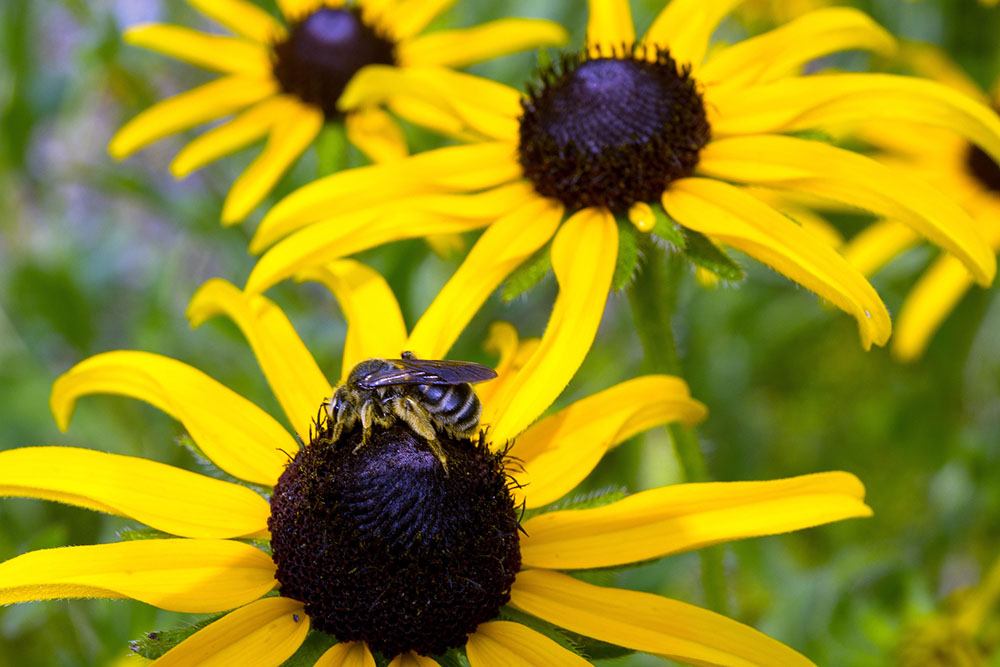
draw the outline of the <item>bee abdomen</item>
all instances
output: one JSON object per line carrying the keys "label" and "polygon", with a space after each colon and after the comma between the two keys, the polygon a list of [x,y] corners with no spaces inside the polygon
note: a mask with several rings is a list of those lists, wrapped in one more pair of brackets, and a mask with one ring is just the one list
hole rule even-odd
{"label": "bee abdomen", "polygon": [[481,407],[478,399],[470,384],[458,384],[454,385],[422,385],[417,388],[422,395],[424,407],[443,425],[450,430],[463,435],[475,429],[478,424],[481,411]]}

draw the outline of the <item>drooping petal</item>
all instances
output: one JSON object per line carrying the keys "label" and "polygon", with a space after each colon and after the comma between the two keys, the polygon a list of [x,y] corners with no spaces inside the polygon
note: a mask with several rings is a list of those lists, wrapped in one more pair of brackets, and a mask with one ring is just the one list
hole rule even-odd
{"label": "drooping petal", "polygon": [[540,507],[560,498],[572,489],[590,473],[608,449],[649,428],[678,420],[689,426],[701,421],[708,414],[705,405],[691,398],[686,382],[678,378],[667,376],[646,376],[628,381],[580,400],[531,426],[516,440],[509,454],[522,461],[522,470],[510,473],[524,487],[516,490],[518,504],[523,498],[528,508]]}
{"label": "drooping petal", "polygon": [[514,607],[574,632],[614,644],[658,655],[689,664],[726,667],[813,667],[813,663],[793,650],[750,627],[716,613],[688,604],[647,593],[595,586],[559,573],[543,570],[527,570],[519,573],[511,592],[511,603]]}
{"label": "drooping petal", "polygon": [[278,667],[294,654],[303,643],[309,631],[310,622],[302,603],[285,597],[270,597],[253,602],[230,613],[190,636],[153,663],[157,667],[188,667],[195,664],[201,667],[228,667],[234,665],[245,667]]}
{"label": "drooping petal", "polygon": [[143,147],[159,139],[235,112],[278,92],[277,82],[270,77],[266,78],[242,75],[229,75],[215,80],[160,102],[140,113],[123,126],[112,138],[108,147],[109,153],[116,159],[122,159]]}
{"label": "drooping petal", "polygon": [[920,238],[914,231],[902,223],[892,220],[886,220],[873,223],[853,237],[840,251],[845,259],[865,275],[871,276],[892,259],[919,242]]}
{"label": "drooping petal", "polygon": [[348,140],[375,163],[395,161],[406,157],[408,153],[406,141],[402,128],[389,114],[377,107],[372,106],[359,109],[346,115],[345,126]]}
{"label": "drooping petal", "polygon": [[807,62],[835,52],[854,49],[864,49],[887,55],[895,50],[895,39],[866,14],[856,9],[844,7],[830,7],[810,12],[784,25],[761,35],[747,39],[721,50],[711,56],[699,72],[699,80],[709,85],[742,86],[771,81],[790,74],[795,74]]}
{"label": "drooping petal", "polygon": [[269,44],[284,36],[285,32],[284,26],[266,11],[244,0],[188,0],[188,3],[204,14],[237,33],[263,44]]}
{"label": "drooping petal", "polygon": [[203,452],[219,467],[235,477],[260,484],[274,485],[289,458],[281,450],[294,453],[298,445],[276,420],[252,403],[201,372],[181,362],[155,354],[137,351],[115,351],[101,354],[82,361],[55,381],[49,404],[60,430],[67,429],[78,397],[88,394],[107,393],[129,396],[149,403],[180,421]]}
{"label": "drooping petal", "polygon": [[270,509],[266,500],[246,487],[144,459],[69,447],[28,447],[0,452],[0,496],[27,497],[56,501],[135,519],[155,529],[183,537],[203,538],[260,537],[266,534]]}
{"label": "drooping petal", "polygon": [[484,422],[493,424],[492,441],[498,444],[511,440],[520,433],[556,399],[576,372],[593,342],[606,302],[617,257],[618,231],[613,217],[606,209],[588,208],[577,213],[564,223],[554,239],[551,252],[553,268],[560,291],[538,348],[517,376],[491,404],[492,415],[484,415]]}
{"label": "drooping petal", "polygon": [[266,553],[248,544],[230,540],[188,539],[150,539],[107,544],[56,548],[33,551],[0,563],[0,604],[67,598],[130,598],[168,610],[192,613],[207,613],[223,611],[251,602],[269,591],[276,584],[274,563]]}
{"label": "drooping petal", "polygon": [[695,71],[701,63],[707,50],[711,35],[722,20],[740,0],[673,0],[659,14],[642,40],[643,44],[669,47],[671,55],[680,65],[690,64]]}
{"label": "drooping petal", "polygon": [[821,142],[776,135],[761,135],[729,138],[713,141],[703,149],[698,168],[699,173],[725,180],[783,188],[828,198],[874,212],[878,215],[903,222],[957,256],[982,284],[990,284],[996,272],[996,259],[971,220],[961,207],[943,194],[899,170],[892,170],[868,157]]}
{"label": "drooping petal", "polygon": [[198,327],[209,318],[222,314],[232,320],[241,330],[249,343],[268,382],[294,429],[303,438],[307,438],[312,421],[322,401],[332,395],[332,387],[284,313],[272,302],[263,296],[246,294],[225,280],[211,279],[203,285],[193,297],[188,307],[187,316],[193,327]]}
{"label": "drooping petal", "polygon": [[521,546],[523,567],[573,569],[606,567],[642,561],[740,539],[789,532],[849,518],[870,516],[872,512],[863,502],[864,488],[857,478],[847,473],[834,472],[809,475],[775,481],[679,484],[641,492],[605,506],[591,509],[557,511],[538,515],[525,522]]}
{"label": "drooping petal", "polygon": [[251,163],[234,183],[229,192],[224,203],[221,217],[223,224],[234,224],[243,220],[262,200],[294,162],[310,145],[322,129],[324,118],[322,111],[310,105],[299,104],[275,124],[263,150]]}
{"label": "drooping petal", "polygon": [[487,338],[483,345],[484,351],[500,356],[499,361],[495,367],[498,377],[490,381],[476,385],[476,392],[483,406],[483,414],[493,414],[496,412],[491,408],[494,397],[503,393],[503,388],[514,379],[536,350],[540,342],[540,338],[531,338],[520,340],[516,330],[512,324],[503,321],[491,324]]}
{"label": "drooping petal", "polygon": [[521,624],[507,621],[493,621],[479,625],[476,630],[469,638],[466,650],[471,667],[548,667],[556,665],[571,667],[585,667],[591,664],[585,659],[563,647],[553,640]]}
{"label": "drooping petal", "polygon": [[389,663],[389,667],[440,667],[438,663],[431,658],[419,655],[412,652],[408,652],[399,655]]}
{"label": "drooping petal", "polygon": [[400,0],[391,15],[387,14],[386,17],[389,21],[388,27],[398,41],[404,41],[418,34],[440,14],[450,8],[458,0]]}
{"label": "drooping petal", "polygon": [[418,154],[402,161],[344,171],[317,180],[297,190],[277,203],[262,220],[250,245],[250,251],[256,254],[283,237],[304,226],[330,217],[332,212],[342,214],[427,192],[486,189],[517,178],[522,172],[515,156],[516,148],[512,144],[496,142],[443,148]]}
{"label": "drooping petal", "polygon": [[719,181],[697,178],[676,180],[663,195],[662,201],[669,215],[685,226],[715,238],[748,254],[823,297],[857,319],[863,345],[868,349],[872,342],[881,346],[889,337],[891,325],[887,310],[870,284],[833,249],[787,218],[740,189]]}
{"label": "drooping petal", "polygon": [[632,45],[635,41],[635,33],[629,0],[588,0],[589,16],[587,26],[586,43],[594,57],[602,54],[606,56]]}
{"label": "drooping petal", "polygon": [[262,44],[243,38],[208,34],[181,26],[162,24],[146,24],[128,28],[123,35],[123,42],[159,52],[206,69],[228,73],[238,73],[265,77],[271,74],[270,54]]}
{"label": "drooping petal", "polygon": [[389,285],[378,272],[359,262],[352,260],[340,260],[302,271],[295,276],[297,281],[311,280],[324,284],[334,293],[348,326],[343,352],[341,382],[345,379],[352,368],[360,361],[371,358],[397,358],[406,348],[406,326],[398,303]]}
{"label": "drooping petal", "polygon": [[268,98],[249,108],[231,120],[207,131],[187,144],[177,155],[170,165],[171,172],[175,177],[180,178],[205,165],[224,156],[235,152],[267,135],[278,121],[288,117],[300,104],[293,99],[283,95]]}
{"label": "drooping petal", "polygon": [[434,359],[443,358],[465,327],[489,296],[510,273],[551,239],[562,219],[563,207],[557,200],[535,197],[492,224],[482,235],[458,270],[438,294],[415,326],[407,344],[407,349],[413,350],[418,356]]}
{"label": "drooping petal", "polygon": [[557,23],[541,19],[519,18],[506,18],[488,22],[466,29],[438,31],[414,39],[399,45],[397,57],[402,66],[437,66],[462,67],[526,49],[564,45],[569,39],[565,29]]}
{"label": "drooping petal", "polygon": [[326,651],[315,663],[314,667],[376,667],[376,663],[372,654],[365,643],[361,642],[343,642],[336,644]]}

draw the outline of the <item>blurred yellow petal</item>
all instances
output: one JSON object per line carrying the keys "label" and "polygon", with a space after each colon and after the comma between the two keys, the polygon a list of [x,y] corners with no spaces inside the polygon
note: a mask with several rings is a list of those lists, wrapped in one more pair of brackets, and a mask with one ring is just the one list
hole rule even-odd
{"label": "blurred yellow petal", "polygon": [[606,56],[632,45],[635,41],[635,34],[629,0],[588,0],[589,16],[587,25],[586,44],[590,49],[592,55],[596,57],[602,54]]}
{"label": "blurred yellow petal", "polygon": [[730,138],[713,141],[703,149],[697,172],[723,180],[783,188],[825,197],[870,211],[878,215],[899,220],[956,255],[983,284],[990,284],[996,272],[996,259],[969,217],[954,201],[904,172],[890,169],[868,157],[821,142],[775,135]]}
{"label": "blurred yellow petal", "polygon": [[593,342],[606,302],[617,257],[618,237],[617,226],[610,212],[602,208],[587,208],[575,214],[562,225],[553,242],[551,251],[553,268],[560,290],[539,347],[515,379],[493,401],[491,418],[493,443],[499,444],[512,440],[549,407],[575,374]]}
{"label": "blurred yellow petal", "polygon": [[754,629],[726,617],[698,607],[647,593],[595,586],[560,573],[542,570],[528,570],[519,573],[511,592],[511,603],[514,607],[571,631],[600,640],[690,664],[727,667],[812,667],[813,663],[798,653]]}
{"label": "blurred yellow petal", "polygon": [[107,544],[44,549],[23,554],[0,564],[0,605],[22,602],[66,598],[130,598],[168,610],[192,613],[218,612],[245,604],[267,593],[276,584],[274,563],[266,553],[248,544],[230,540],[188,539],[150,539]]}
{"label": "blurred yellow petal", "polygon": [[867,280],[832,248],[806,230],[746,192],[726,183],[709,179],[687,178],[673,182],[663,196],[663,204],[669,215],[685,226],[715,238],[746,253],[821,296],[855,317],[858,322],[862,343],[867,348],[873,343],[883,345],[891,333],[891,322],[885,306]]}
{"label": "blurred yellow petal", "polygon": [[274,96],[266,99],[249,108],[231,120],[204,133],[187,144],[178,154],[170,164],[171,173],[178,178],[183,177],[195,170],[217,159],[235,152],[267,135],[275,124],[289,115],[300,104],[288,96]]}
{"label": "blurred yellow petal", "polygon": [[50,405],[60,430],[67,430],[78,396],[97,393],[120,394],[148,402],[181,422],[198,446],[218,467],[236,477],[259,484],[274,485],[288,460],[286,452],[294,452],[299,447],[289,434],[269,415],[255,405],[196,369],[174,359],[139,351],[115,351],[97,355],[82,361],[56,380],[52,390]]}
{"label": "blurred yellow petal", "polygon": [[343,4],[341,0],[276,0],[277,6],[287,21],[292,22],[303,19],[308,14],[323,6],[337,7]]}
{"label": "blurred yellow petal", "polygon": [[377,667],[373,656],[365,643],[361,642],[343,642],[336,644],[326,651],[315,663],[314,667]]}
{"label": "blurred yellow petal", "polygon": [[295,277],[297,281],[311,280],[324,284],[334,293],[348,326],[343,352],[341,383],[357,362],[371,358],[397,358],[406,348],[406,326],[398,303],[389,285],[378,272],[359,262],[352,260],[340,260],[299,272]]}
{"label": "blurred yellow petal", "polygon": [[159,139],[235,112],[278,92],[277,82],[270,77],[266,78],[241,75],[229,75],[215,80],[160,102],[141,112],[122,127],[112,138],[108,147],[109,153],[116,159],[122,159],[143,147]]}
{"label": "blurred yellow petal", "polygon": [[493,621],[479,625],[476,630],[469,638],[466,650],[471,667],[549,667],[557,665],[571,667],[587,667],[591,663],[545,636],[521,624],[507,621]]}
{"label": "blurred yellow petal", "polygon": [[389,114],[377,107],[366,107],[347,114],[345,120],[346,133],[350,142],[360,150],[373,162],[377,163],[394,161],[406,157],[408,153],[406,141],[402,128]]}
{"label": "blurred yellow petal", "polygon": [[185,537],[204,538],[223,538],[265,535],[270,508],[268,502],[246,487],[144,459],[69,447],[28,447],[0,452],[0,496],[27,497],[56,501],[135,519],[157,530]]}
{"label": "blurred yellow petal", "polygon": [[470,28],[432,32],[399,45],[397,57],[402,66],[438,66],[461,67],[531,48],[564,45],[568,40],[568,34],[562,26],[551,21],[526,18],[507,18],[487,22]]}
{"label": "blurred yellow petal", "polygon": [[271,61],[269,51],[263,45],[241,37],[231,37],[207,34],[181,26],[162,24],[144,24],[127,29],[123,35],[123,40],[130,44],[159,52],[203,68],[228,73],[239,73],[266,77],[271,75]]}
{"label": "blurred yellow petal", "polygon": [[[826,218],[817,213],[815,209],[800,201],[796,200],[795,194],[762,187],[752,187],[747,189],[757,198],[794,220],[811,233],[832,247],[840,249],[844,242],[843,236],[839,229]],[[822,200],[821,205],[831,206],[830,200]],[[844,206],[844,210],[851,211],[855,210],[853,206]]]}
{"label": "blurred yellow petal", "polygon": [[513,325],[507,322],[494,322],[490,327],[487,338],[483,346],[485,351],[500,357],[495,369],[498,375],[495,379],[476,386],[476,392],[483,406],[483,414],[495,414],[491,406],[495,396],[501,394],[504,387],[514,379],[536,350],[540,342],[538,338],[519,339],[517,332]]}
{"label": "blurred yellow petal", "polygon": [[689,63],[696,71],[706,53],[711,35],[722,20],[740,0],[672,0],[657,17],[641,41],[646,44],[669,48],[671,56],[682,66]]}
{"label": "blurred yellow petal", "polygon": [[863,502],[864,488],[857,478],[847,473],[831,472],[773,481],[682,484],[641,492],[605,506],[591,509],[555,511],[534,517],[523,523],[526,536],[521,538],[522,567],[558,569],[578,569],[607,567],[643,561],[735,540],[794,531],[849,518],[870,516],[872,512]]}
{"label": "blurred yellow petal", "polygon": [[515,491],[518,503],[523,499],[529,508],[540,507],[559,499],[571,490],[590,473],[608,449],[649,428],[675,421],[691,426],[703,420],[707,413],[705,406],[691,397],[686,383],[678,378],[667,376],[645,376],[628,381],[580,400],[531,426],[516,440],[509,454],[523,462],[521,471],[515,470],[510,473],[524,487]]}
{"label": "blurred yellow petal", "polygon": [[322,401],[332,395],[332,387],[284,313],[272,302],[263,296],[246,294],[225,280],[212,278],[204,284],[193,297],[188,307],[187,316],[193,327],[198,327],[209,318],[223,314],[238,326],[248,341],[268,382],[294,429],[304,439],[308,439],[312,422]]}
{"label": "blurred yellow petal", "polygon": [[322,111],[309,105],[300,104],[274,125],[265,147],[234,183],[229,192],[223,205],[222,224],[233,224],[243,220],[262,200],[299,156],[307,149],[322,129],[324,118]]}
{"label": "blurred yellow petal", "polygon": [[926,43],[906,42],[901,47],[900,60],[919,75],[942,83],[984,104],[990,104],[990,100],[979,85],[963,70],[956,63],[942,48]]}
{"label": "blurred yellow petal", "polygon": [[455,4],[456,0],[400,0],[391,14],[386,17],[390,22],[391,32],[398,41],[404,41],[419,33],[439,15]]}
{"label": "blurred yellow petal", "polygon": [[236,665],[243,667],[276,667],[282,664],[298,650],[308,634],[310,622],[301,602],[282,597],[270,597],[253,602],[228,614],[190,636],[153,663],[154,667],[229,667]]}
{"label": "blurred yellow petal", "polygon": [[438,662],[428,657],[422,656],[411,652],[401,654],[395,658],[389,663],[389,667],[440,667]]}
{"label": "blurred yellow petal", "polygon": [[911,229],[902,223],[891,220],[874,222],[853,237],[840,251],[845,259],[865,275],[871,276],[894,258],[920,241],[920,237]]}
{"label": "blurred yellow petal", "polygon": [[277,203],[262,220],[250,245],[250,251],[256,254],[292,232],[311,223],[353,211],[386,203],[408,196],[443,190],[477,190],[495,186],[520,176],[521,170],[516,158],[516,146],[503,142],[496,142],[443,148],[419,154],[397,162],[347,170],[316,180],[292,193]]}
{"label": "blurred yellow petal", "polygon": [[423,127],[439,134],[454,138],[464,142],[478,142],[481,138],[467,129],[462,121],[437,105],[416,97],[395,95],[386,100],[385,106],[397,116],[411,124]]}
{"label": "blurred yellow petal", "polygon": [[415,326],[407,344],[407,349],[414,351],[418,356],[434,359],[443,358],[471,319],[490,295],[509,274],[551,239],[562,219],[563,207],[558,201],[546,198],[534,197],[489,226],[474,246],[456,273],[441,290]]}
{"label": "blurred yellow petal", "polygon": [[198,10],[234,32],[264,44],[271,44],[285,35],[285,27],[266,11],[257,6],[243,0],[187,0],[189,4]]}
{"label": "blurred yellow petal", "polygon": [[699,72],[699,80],[708,85],[742,86],[769,81],[791,74],[797,74],[803,65],[817,58],[840,51],[856,49],[870,50],[882,54],[891,54],[895,49],[895,39],[866,14],[853,8],[831,7],[810,12],[788,23],[761,35],[747,39],[720,50],[711,56]]}

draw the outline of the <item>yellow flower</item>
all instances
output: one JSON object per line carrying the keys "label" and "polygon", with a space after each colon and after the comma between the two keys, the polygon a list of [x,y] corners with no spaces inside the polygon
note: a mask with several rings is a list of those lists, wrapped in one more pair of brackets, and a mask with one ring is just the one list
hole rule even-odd
{"label": "yellow flower", "polygon": [[[157,665],[226,664],[279,665],[300,647],[311,627],[341,637],[316,665],[373,665],[372,648],[399,664],[437,665],[420,654],[463,645],[471,667],[512,665],[584,665],[589,663],[537,630],[547,622],[586,637],[701,665],[809,665],[803,656],[749,627],[707,610],[652,594],[592,585],[562,571],[618,566],[752,536],[773,534],[870,514],[860,482],[850,474],[834,472],[767,482],[679,484],[583,505],[551,506],[584,479],[609,448],[644,430],[676,419],[690,425],[705,417],[705,407],[690,397],[685,382],[670,376],[642,376],[584,398],[531,425],[511,446],[490,436],[497,447],[439,438],[448,451],[448,473],[403,425],[373,428],[369,444],[325,440],[322,402],[333,390],[283,313],[265,297],[245,295],[227,282],[213,279],[196,294],[188,313],[194,325],[222,312],[245,334],[295,433],[312,441],[305,449],[270,415],[194,368],[173,359],[139,351],[108,352],[85,360],[56,381],[50,401],[59,426],[66,428],[78,397],[94,393],[122,394],[152,403],[181,422],[200,451],[228,475],[262,489],[270,502],[250,488],[143,459],[65,447],[24,448],[0,452],[0,494],[49,499],[132,518],[166,535],[150,539],[32,551],[0,564],[0,604],[60,598],[130,598],[170,610],[199,614],[226,613],[163,654]],[[382,277],[363,265],[344,259],[309,274],[334,290],[348,320],[343,369],[364,358],[394,356],[410,346],[398,306]],[[486,347],[499,356],[498,379],[478,385],[489,434],[510,418],[502,396],[542,386],[525,377],[545,372],[530,361],[538,340],[519,340],[512,326],[500,323],[493,328]],[[455,489],[480,488],[486,479],[491,490],[469,501]],[[490,548],[470,554],[464,544],[471,539]],[[518,506],[528,513],[518,540]],[[268,594],[296,590],[299,598]]]}
{"label": "yellow flower", "polygon": [[[920,179],[957,201],[973,220],[979,232],[994,253],[1000,252],[1000,168],[991,156],[961,136],[947,130],[908,122],[874,123],[862,130],[860,137],[878,149],[876,159],[895,171]],[[943,254],[928,268],[906,297],[898,315],[891,350],[900,360],[911,361],[921,356],[933,335],[974,282],[966,267],[952,255]],[[845,257],[866,275],[872,275],[896,256],[917,244],[921,240],[911,229],[891,218],[872,225],[854,237],[841,249]],[[901,56],[919,73],[931,77],[984,104],[990,103],[990,97],[940,51],[927,45],[910,45]]]}
{"label": "yellow flower", "polygon": [[[187,145],[170,164],[171,172],[178,178],[267,136],[265,148],[233,184],[222,209],[223,224],[241,222],[263,199],[286,170],[309,147],[326,122],[345,122],[348,139],[374,161],[394,161],[407,153],[403,132],[395,120],[378,106],[340,102],[342,90],[358,71],[373,63],[405,69],[414,66],[463,66],[530,47],[565,43],[566,31],[552,22],[529,19],[502,19],[467,29],[420,34],[436,16],[453,4],[455,0],[359,0],[355,4],[336,0],[278,0],[278,5],[288,26],[246,0],[188,0],[191,5],[233,31],[235,36],[211,35],[175,25],[151,24],[130,28],[123,37],[128,43],[152,49],[223,74],[220,78],[154,105],[131,120],[112,138],[108,150],[118,160],[160,138],[230,114],[238,114],[234,119],[205,133]],[[443,120],[418,100],[401,95],[385,101],[387,105],[404,118],[445,130]]]}
{"label": "yellow flower", "polygon": [[[763,35],[706,54],[712,32],[736,1],[673,0],[658,16],[643,38],[636,40],[628,4],[622,0],[592,0],[585,54],[567,54],[543,71],[540,83],[524,95],[498,84],[472,91],[439,85],[432,67],[401,72],[372,66],[353,81],[343,97],[353,103],[375,102],[394,91],[424,92],[426,100],[494,141],[433,150],[392,164],[353,170],[321,179],[289,195],[265,216],[250,246],[253,252],[266,251],[250,276],[245,289],[258,294],[301,268],[402,238],[487,228],[430,310],[465,322],[504,278],[556,237],[552,252],[568,235],[585,235],[594,255],[581,283],[559,283],[590,311],[603,309],[619,247],[615,216],[628,218],[643,233],[657,228],[660,209],[682,227],[670,228],[676,238],[694,232],[746,252],[857,318],[863,344],[885,344],[891,329],[889,314],[868,281],[823,241],[754,195],[759,188],[805,193],[893,215],[957,256],[983,285],[992,282],[996,260],[965,213],[950,200],[858,153],[790,134],[878,117],[913,119],[953,128],[1000,157],[1000,121],[987,108],[933,82],[902,76],[852,73],[797,75],[806,62],[843,49],[891,50],[894,40],[864,14],[846,7],[817,10]],[[571,323],[565,335],[579,337]]]}

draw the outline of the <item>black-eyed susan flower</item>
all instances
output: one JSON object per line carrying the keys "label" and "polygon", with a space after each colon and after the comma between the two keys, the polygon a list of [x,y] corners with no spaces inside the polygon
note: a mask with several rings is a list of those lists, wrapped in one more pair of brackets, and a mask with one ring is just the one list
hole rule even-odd
{"label": "black-eyed susan flower", "polygon": [[[890,316],[869,282],[827,244],[753,194],[759,188],[806,193],[893,215],[958,257],[983,285],[995,274],[995,258],[967,216],[955,203],[863,155],[795,134],[876,117],[920,120],[954,129],[982,146],[990,154],[1000,156],[1000,122],[990,110],[936,83],[909,77],[851,73],[798,75],[805,62],[844,49],[890,50],[894,40],[862,13],[844,8],[819,9],[768,33],[708,53],[710,35],[736,1],[673,0],[637,40],[627,1],[591,1],[586,51],[554,58],[524,95],[501,85],[474,97],[436,85],[434,69],[393,70],[374,67],[355,79],[343,97],[351,102],[374,102],[399,91],[423,92],[428,103],[492,137],[494,141],[438,149],[389,165],[354,170],[318,180],[279,202],[265,217],[250,247],[255,253],[266,249],[245,288],[258,293],[302,268],[396,239],[488,227],[430,310],[448,318],[468,317],[516,267],[535,260],[554,236],[552,251],[569,236],[579,236],[593,256],[580,283],[559,282],[591,311],[602,309],[620,249],[635,254],[635,243],[623,244],[627,225],[616,228],[615,217],[630,220],[641,232],[658,231],[689,251],[712,252],[710,240],[739,249],[827,299],[857,319],[863,345],[883,344],[890,335]],[[565,335],[579,335],[571,325]]]}
{"label": "black-eyed susan flower", "polygon": [[[339,103],[343,89],[360,70],[371,64],[402,68],[414,66],[462,66],[526,48],[565,42],[565,30],[552,22],[530,19],[501,19],[468,29],[420,33],[455,0],[358,0],[278,0],[284,22],[247,0],[188,0],[191,5],[235,33],[231,36],[208,34],[176,25],[154,24],[136,26],[125,32],[124,40],[220,73],[220,78],[159,103],[139,114],[118,131],[109,144],[109,152],[120,160],[155,140],[234,113],[235,118],[202,134],[183,148],[170,165],[171,173],[180,178],[209,163],[266,137],[266,146],[233,184],[222,209],[223,224],[242,221],[263,199],[286,170],[312,143],[327,122],[344,122],[348,140],[374,161],[394,160],[408,153],[401,127],[378,105]],[[447,132],[448,120],[419,100],[399,95],[385,103],[403,117]],[[475,86],[477,82],[443,71],[447,84]]]}
{"label": "black-eyed susan flower", "polygon": [[[956,200],[972,219],[981,235],[994,253],[1000,252],[1000,167],[990,155],[963,137],[948,130],[909,122],[871,123],[861,131],[860,137],[877,148],[876,159],[895,171],[916,177]],[[941,254],[918,280],[906,297],[896,319],[896,332],[890,348],[899,359],[910,361],[921,356],[934,334],[976,280],[954,255]],[[896,256],[920,242],[921,238],[895,219],[887,219],[874,224],[854,237],[842,250],[844,256],[866,275],[872,275]],[[902,55],[907,63],[917,71],[988,105],[992,99],[941,52],[927,45],[909,45]]]}
{"label": "black-eyed susan flower", "polygon": [[[332,393],[329,383],[282,312],[264,297],[248,295],[216,279],[197,292],[189,311],[194,324],[222,312],[242,328],[295,433],[310,443],[300,448],[293,434],[252,403],[182,362],[145,352],[121,351],[97,355],[77,365],[55,383],[51,403],[59,425],[66,428],[78,397],[94,393],[124,394],[151,403],[180,421],[200,451],[227,474],[260,490],[138,458],[64,447],[24,448],[0,452],[0,493],[54,500],[133,518],[162,533],[149,539],[32,551],[0,564],[0,603],[80,597],[129,598],[183,613],[218,614],[160,656],[154,665],[228,664],[279,665],[296,652],[312,630],[332,644],[315,665],[374,665],[373,651],[397,666],[439,664],[428,656],[463,650],[471,666],[586,665],[586,660],[545,633],[553,625],[582,637],[701,665],[809,665],[808,659],[748,626],[700,608],[652,594],[594,585],[566,573],[642,561],[734,539],[778,533],[868,514],[859,480],[846,473],[826,473],[768,482],[679,484],[582,506],[552,506],[588,474],[609,448],[643,430],[669,421],[696,422],[706,413],[681,380],[667,376],[643,376],[585,398],[533,424],[511,445],[487,435],[512,416],[505,394],[532,392],[537,340],[520,341],[511,325],[495,325],[486,347],[499,355],[497,380],[479,385],[487,433],[476,442],[438,438],[449,457],[446,471],[428,446],[403,425],[374,426],[368,443],[358,448],[358,431],[331,443],[322,401]],[[363,265],[343,260],[309,274],[333,287],[349,322],[343,368],[367,357],[396,356],[410,345],[398,306],[381,277]]]}

